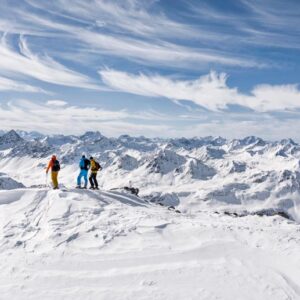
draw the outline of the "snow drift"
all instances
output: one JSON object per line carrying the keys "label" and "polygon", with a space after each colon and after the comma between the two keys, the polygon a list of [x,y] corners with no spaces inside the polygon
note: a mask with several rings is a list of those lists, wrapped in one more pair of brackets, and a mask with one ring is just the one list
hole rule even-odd
{"label": "snow drift", "polygon": [[108,191],[56,190],[27,188],[0,192],[0,265],[2,271],[0,275],[0,291],[2,299],[56,299],[60,300],[103,299],[215,299],[290,299],[298,299],[300,295],[299,282],[300,271],[299,256],[300,243],[298,225],[279,216],[261,217],[255,215],[236,218],[226,214],[217,214],[211,211],[196,212],[197,214],[180,214],[132,195],[117,191]]}

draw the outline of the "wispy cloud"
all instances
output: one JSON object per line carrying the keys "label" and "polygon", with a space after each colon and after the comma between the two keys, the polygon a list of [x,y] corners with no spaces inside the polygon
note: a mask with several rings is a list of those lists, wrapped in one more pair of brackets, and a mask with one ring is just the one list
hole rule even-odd
{"label": "wispy cloud", "polygon": [[[226,50],[221,51],[217,48],[209,47],[212,40],[220,42],[222,35],[212,31],[202,30],[189,24],[183,24],[167,18],[165,14],[151,11],[151,5],[145,6],[146,1],[125,1],[121,4],[117,1],[93,1],[88,3],[76,0],[70,6],[68,1],[39,2],[27,1],[44,12],[42,17],[26,10],[17,10],[18,16],[18,27],[32,28],[34,34],[43,29],[46,36],[49,36],[49,30],[61,37],[62,33],[67,35],[68,39],[75,39],[81,43],[78,50],[91,55],[99,55],[114,56],[124,60],[129,60],[148,65],[158,63],[169,67],[200,68],[212,64],[247,67],[264,67],[265,65],[253,58]],[[187,46],[183,41],[190,40],[194,41],[194,46]],[[59,16],[58,20],[52,16]],[[14,24],[14,32],[17,30]],[[73,22],[69,21],[71,17]]]}
{"label": "wispy cloud", "polygon": [[149,37],[178,37],[179,35],[183,38],[190,38],[199,36],[202,32],[189,25],[172,20],[166,16],[163,12],[152,10],[151,8],[156,1],[143,1],[123,0],[122,2],[113,0],[109,1],[99,1],[95,0],[89,1],[73,0],[71,6],[69,1],[63,0],[47,2],[43,2],[34,0],[27,0],[33,7],[46,10],[52,14],[72,20],[90,26],[92,29],[104,27],[116,33],[130,33],[138,36]]}
{"label": "wispy cloud", "polygon": [[278,0],[268,0],[264,1],[254,0],[241,0],[241,3],[253,14],[249,17],[258,21],[262,26],[270,28],[277,29],[281,31],[287,28],[290,30],[289,34],[300,33],[299,26],[298,28],[299,22],[300,13],[299,11],[300,7],[300,3],[297,1],[293,1],[288,3]]}
{"label": "wispy cloud", "polygon": [[[184,10],[179,12],[179,16],[188,16],[188,18],[174,19],[155,1],[138,1],[134,0],[114,1],[103,1],[93,0],[89,1],[73,0],[71,6],[69,0],[40,1],[36,0],[27,0],[14,9],[14,22],[10,6],[4,4],[0,16],[0,25],[9,32],[32,35],[62,38],[69,41],[77,40],[76,53],[80,52],[87,57],[103,55],[109,57],[113,56],[123,60],[130,60],[144,65],[159,64],[167,67],[196,68],[203,68],[213,64],[228,66],[251,67],[263,67],[270,66],[270,60],[263,62],[248,51],[244,51],[247,44],[274,47],[299,48],[299,4],[295,3],[296,9],[291,5],[283,5],[278,1],[266,1],[242,0],[235,3],[241,13],[222,11],[214,6],[213,2],[186,1]],[[65,52],[61,56],[66,57]]]}
{"label": "wispy cloud", "polygon": [[[6,130],[13,129],[30,130],[37,130],[43,133],[52,134],[58,133],[69,134],[80,134],[88,130],[98,130],[108,136],[118,136],[122,134],[139,135],[146,135],[150,137],[188,137],[212,135],[233,138],[255,135],[268,139],[274,140],[289,137],[300,140],[300,135],[297,130],[291,131],[290,128],[300,127],[300,120],[294,116],[291,118],[279,119],[269,114],[247,115],[243,118],[227,114],[214,113],[210,116],[199,115],[192,113],[181,116],[173,116],[173,120],[169,120],[158,114],[158,118],[154,112],[146,112],[135,115],[127,111],[114,111],[93,107],[84,108],[77,106],[72,106],[67,104],[61,107],[53,105],[49,105],[49,102],[43,103],[37,103],[26,100],[19,100],[0,105],[1,129]],[[145,121],[155,120],[156,118],[156,123]],[[142,124],[135,121],[139,120],[143,120]],[[176,120],[176,126],[174,126],[174,120]]]}
{"label": "wispy cloud", "polygon": [[0,91],[14,91],[18,92],[35,93],[47,93],[46,91],[38,87],[33,86],[31,85],[25,84],[21,82],[9,79],[10,78],[2,77],[0,75]]}
{"label": "wispy cloud", "polygon": [[[146,121],[153,120],[158,120],[162,119],[160,115],[152,112],[138,113],[133,114],[125,110],[120,110],[116,111],[103,109],[95,107],[81,107],[68,104],[62,100],[50,100],[44,103],[39,103],[27,100],[19,100],[17,101],[11,101],[5,104],[0,104],[0,109],[1,129],[3,130],[12,128],[26,130],[38,130],[45,133],[55,133],[60,132],[66,134],[75,134],[84,132],[90,130],[99,130],[107,135],[114,136],[127,133],[134,134],[144,134],[146,131],[149,135],[158,136],[161,130],[170,128],[164,124],[151,124]],[[143,120],[144,124],[137,124],[137,120]]]}
{"label": "wispy cloud", "polygon": [[90,53],[103,53],[133,60],[143,64],[152,64],[154,63],[166,66],[177,67],[203,68],[209,64],[218,64],[232,66],[249,67],[265,67],[264,63],[259,63],[252,59],[247,59],[240,56],[234,57],[227,53],[206,48],[199,48],[187,47],[167,42],[157,41],[154,43],[147,41],[143,41],[130,38],[123,38],[106,35],[83,30],[81,31],[77,31],[76,35],[81,40],[93,47],[94,50],[90,51]]}
{"label": "wispy cloud", "polygon": [[300,5],[299,1],[291,1],[269,0],[264,1],[254,0],[248,0],[232,1],[235,9],[229,10],[223,10],[212,2],[208,3],[204,1],[203,2],[188,0],[187,5],[190,11],[190,17],[197,20],[202,24],[211,23],[213,32],[218,27],[217,31],[222,37],[219,39],[222,41],[221,46],[228,47],[228,42],[237,47],[242,48],[244,44],[253,46],[282,48],[293,49],[300,49],[299,41],[300,35]]}
{"label": "wispy cloud", "polygon": [[210,110],[218,110],[225,109],[231,104],[244,106],[257,111],[268,111],[300,108],[300,91],[297,85],[258,85],[253,88],[250,95],[239,92],[237,88],[230,88],[227,84],[227,74],[212,72],[210,74],[202,76],[194,80],[176,80],[158,75],[149,76],[142,74],[137,75],[109,69],[99,71],[102,81],[109,87],[119,91],[140,95],[152,97],[164,97],[174,101],[183,100],[189,100]]}
{"label": "wispy cloud", "polygon": [[62,107],[67,105],[68,103],[66,101],[60,100],[49,100],[45,103],[49,106],[53,106]]}
{"label": "wispy cloud", "polygon": [[271,141],[280,140],[286,138],[291,138],[299,142],[300,140],[300,134],[295,130],[291,130],[291,128],[298,128],[300,125],[300,120],[288,119],[282,120],[280,119],[260,117],[255,120],[233,120],[224,116],[218,119],[209,120],[196,124],[192,124],[176,128],[173,127],[169,129],[168,135],[176,137],[182,136],[186,137],[201,136],[221,136],[228,139],[241,138],[248,136],[257,136]]}
{"label": "wispy cloud", "polygon": [[7,75],[7,74],[20,76],[20,75],[37,79],[49,83],[60,85],[100,90],[100,86],[86,76],[71,70],[54,60],[48,56],[40,56],[31,52],[24,37],[20,36],[18,47],[19,47],[18,51],[12,48],[8,43],[5,36],[3,36],[0,43],[0,73]]}

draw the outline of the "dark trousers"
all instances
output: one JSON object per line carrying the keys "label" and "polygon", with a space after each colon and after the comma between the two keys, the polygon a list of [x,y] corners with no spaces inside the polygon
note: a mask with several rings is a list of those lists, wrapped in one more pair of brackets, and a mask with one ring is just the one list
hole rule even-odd
{"label": "dark trousers", "polygon": [[89,177],[89,179],[91,187],[96,187],[96,188],[98,187],[98,183],[96,177],[97,177],[97,173],[91,173]]}

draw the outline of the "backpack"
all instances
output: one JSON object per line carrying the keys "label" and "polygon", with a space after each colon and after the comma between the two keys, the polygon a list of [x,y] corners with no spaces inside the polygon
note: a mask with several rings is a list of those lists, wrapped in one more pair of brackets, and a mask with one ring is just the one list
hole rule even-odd
{"label": "backpack", "polygon": [[56,172],[60,171],[60,164],[58,160],[56,160],[53,162],[52,171]]}
{"label": "backpack", "polygon": [[101,165],[96,161],[95,162],[95,171],[98,171],[102,169]]}
{"label": "backpack", "polygon": [[84,161],[84,170],[88,170],[90,167],[90,160],[86,159]]}

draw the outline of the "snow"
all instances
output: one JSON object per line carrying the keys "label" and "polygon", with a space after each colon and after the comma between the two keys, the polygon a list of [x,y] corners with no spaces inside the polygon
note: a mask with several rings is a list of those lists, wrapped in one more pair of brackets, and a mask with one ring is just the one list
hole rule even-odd
{"label": "snow", "polygon": [[162,207],[148,203],[134,196],[117,192],[99,192],[75,190],[61,191],[53,191],[46,189],[26,189],[7,192],[15,201],[9,204],[2,202],[4,191],[0,192],[1,214],[1,260],[0,289],[3,299],[255,299],[296,299],[300,296],[299,281],[300,270],[299,247],[299,226],[295,223],[279,217],[265,217],[251,216],[239,218],[216,214],[211,211],[205,211],[194,214],[177,214]]}
{"label": "snow", "polygon": [[[126,135],[114,140],[97,133],[90,132],[80,137],[59,135],[48,137],[34,133],[34,140],[20,138],[14,133],[10,133],[0,153],[0,269],[0,299],[229,299],[300,299],[300,200],[299,145],[288,139],[277,142],[270,142],[254,137],[231,141],[216,137],[165,140],[161,139],[133,138]],[[75,189],[78,161],[82,153],[96,157],[104,168],[98,175],[101,190],[97,191]],[[59,174],[60,190],[52,190],[48,187],[49,179],[45,177],[45,168],[53,152],[61,162],[61,170]],[[139,197],[124,190],[125,185],[140,189]]]}
{"label": "snow", "polygon": [[19,144],[23,142],[24,140],[15,132],[17,131],[12,130],[8,132],[1,136],[0,137],[0,149],[3,150],[7,149],[11,147],[13,147],[17,144]]}
{"label": "snow", "polygon": [[8,190],[20,188],[24,187],[24,185],[23,184],[16,181],[9,177],[8,175],[4,173],[0,173],[0,190]]}

